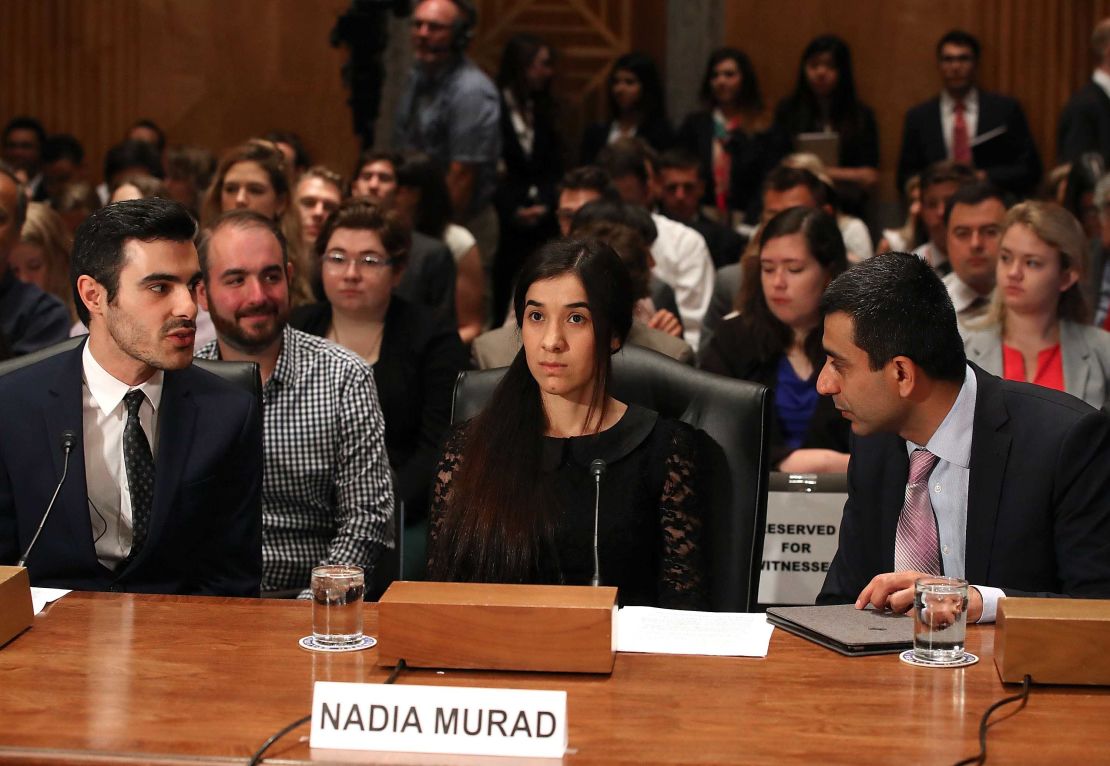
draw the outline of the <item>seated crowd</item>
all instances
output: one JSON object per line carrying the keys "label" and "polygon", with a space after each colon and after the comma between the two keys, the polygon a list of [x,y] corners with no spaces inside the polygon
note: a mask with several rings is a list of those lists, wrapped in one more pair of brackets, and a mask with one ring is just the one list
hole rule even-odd
{"label": "seated crowd", "polygon": [[[53,517],[27,561],[34,585],[230,595],[305,596],[313,565],[350,562],[372,570],[394,544],[400,522],[429,578],[445,580],[590,584],[599,567],[622,603],[700,609],[710,603],[705,478],[694,429],[615,395],[611,359],[631,344],[716,375],[761,384],[770,391],[769,465],[787,473],[848,473],[849,492],[837,552],[819,601],[906,610],[915,575],[944,573],[971,581],[973,618],[989,622],[1006,593],[1110,597],[1110,348],[1110,181],[1088,102],[1078,94],[1062,116],[1058,185],[1038,194],[1042,166],[1018,101],[976,87],[980,43],[966,32],[950,31],[935,46],[942,91],[906,113],[897,175],[908,213],[901,227],[884,229],[868,217],[879,178],[878,119],[857,95],[848,45],[831,34],[813,39],[801,55],[796,84],[767,121],[755,67],[745,52],[728,46],[710,55],[701,85],[702,107],[672,127],[655,62],[636,51],[616,59],[608,76],[608,118],[585,128],[576,165],[568,168],[552,95],[555,51],[531,34],[509,40],[494,83],[454,43],[460,5],[424,0],[413,11],[414,75],[398,107],[392,145],[364,151],[348,176],[312,161],[296,134],[278,130],[222,151],[168,143],[157,123],[140,119],[106,155],[99,187],[86,180],[81,141],[20,116],[5,126],[0,171],[0,361],[88,333],[87,342],[0,378],[0,565],[25,556],[54,486],[58,433],[75,433],[73,473]],[[461,370],[508,368],[481,415],[452,424],[453,389]],[[259,364],[262,402],[190,362],[195,357]],[[1096,86],[1110,92],[1110,20],[1095,30]],[[928,524],[915,524],[906,485],[935,481]],[[609,474],[594,517],[593,459],[604,459]]]}

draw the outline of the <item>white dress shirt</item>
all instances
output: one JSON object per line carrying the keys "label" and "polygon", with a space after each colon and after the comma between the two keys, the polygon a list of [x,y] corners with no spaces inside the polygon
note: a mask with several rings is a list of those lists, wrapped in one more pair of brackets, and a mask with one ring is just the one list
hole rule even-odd
{"label": "white dress shirt", "polygon": [[992,293],[984,296],[968,285],[953,271],[943,277],[942,281],[946,288],[956,313],[958,322],[958,329],[962,338],[966,339],[968,329],[965,324],[970,321],[984,316],[988,310]]}
{"label": "white dress shirt", "polygon": [[[958,578],[965,577],[967,509],[970,472],[969,468],[977,390],[977,380],[971,368],[965,366],[965,379],[954,404],[925,446],[906,440],[907,454],[922,446],[939,458],[929,477],[930,499],[937,521],[939,542],[944,576]],[[984,610],[978,622],[985,623],[994,622],[998,600],[1006,595],[1000,588],[973,585],[982,595]]]}
{"label": "white dress shirt", "polygon": [[1110,74],[1100,68],[1096,68],[1092,75],[1092,81],[1102,89],[1110,99]]}
{"label": "white dress shirt", "polygon": [[943,252],[930,240],[914,249],[913,254],[918,256],[925,260],[935,271],[939,271],[948,261],[947,255]]}
{"label": "white dress shirt", "polygon": [[[940,112],[943,138],[945,142],[948,159],[953,159],[953,132],[956,100],[951,97],[947,91],[942,91],[940,97]],[[966,95],[963,100],[965,110],[964,115],[968,133],[969,149],[975,145],[974,139],[977,133],[979,109],[978,89],[972,88]]]}
{"label": "white dress shirt", "polygon": [[132,543],[132,508],[124,460],[123,435],[127,414],[124,396],[135,387],[147,396],[139,411],[140,422],[151,446],[153,454],[157,455],[157,410],[160,403],[164,373],[158,370],[146,383],[132,387],[116,379],[97,362],[86,342],[82,355],[83,375],[82,399],[83,435],[86,482],[95,549],[99,563],[112,570],[130,553]]}
{"label": "white dress shirt", "polygon": [[684,329],[684,340],[693,348],[697,349],[703,319],[712,297],[714,282],[714,267],[707,245],[703,236],[694,229],[657,213],[652,213],[651,217],[657,229],[657,237],[650,250],[655,262],[653,274],[673,289]]}

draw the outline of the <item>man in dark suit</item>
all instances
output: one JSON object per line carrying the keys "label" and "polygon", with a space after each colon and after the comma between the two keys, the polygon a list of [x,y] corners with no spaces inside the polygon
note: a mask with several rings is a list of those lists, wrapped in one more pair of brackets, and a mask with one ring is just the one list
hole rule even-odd
{"label": "man in dark suit", "polygon": [[1110,163],[1110,19],[1105,19],[1096,26],[1091,39],[1092,52],[1097,63],[1091,78],[1071,98],[1061,114],[1057,137],[1057,157],[1059,163],[1071,163],[1087,152],[1097,152]]}
{"label": "man in dark suit", "polygon": [[668,217],[693,228],[704,237],[716,269],[738,262],[747,240],[733,229],[706,217],[699,207],[704,192],[705,184],[698,159],[682,150],[669,150],[660,155],[655,182],[658,187],[657,197],[660,211]]}
{"label": "man in dark suit", "polygon": [[912,606],[915,578],[942,574],[970,581],[969,620],[993,621],[998,599],[1007,595],[1064,595],[1076,597],[1110,598],[1110,418],[1069,395],[1033,385],[1003,381],[966,363],[954,312],[942,282],[920,257],[895,252],[861,263],[829,286],[822,300],[826,362],[818,378],[818,392],[830,396],[852,425],[853,441],[839,545],[817,603],[846,603],[904,612]]}
{"label": "man in dark suit", "polygon": [[90,332],[87,343],[0,378],[0,563],[15,563],[31,542],[60,477],[69,472],[27,562],[33,584],[74,589],[257,597],[261,573],[261,417],[259,403],[248,393],[191,365],[196,317],[195,287],[200,275],[194,237],[196,225],[184,207],[168,200],[148,199],[112,204],[94,213],[76,232],[72,270],[78,313]]}
{"label": "man in dark suit", "polygon": [[904,189],[907,179],[937,161],[948,159],[972,165],[987,179],[1017,197],[1027,196],[1033,192],[1041,176],[1042,166],[1022,109],[1016,99],[980,90],[976,86],[977,67],[980,55],[979,40],[966,32],[954,30],[944,35],[937,44],[936,52],[943,88],[940,95],[910,109],[906,115],[897,176],[898,190]]}

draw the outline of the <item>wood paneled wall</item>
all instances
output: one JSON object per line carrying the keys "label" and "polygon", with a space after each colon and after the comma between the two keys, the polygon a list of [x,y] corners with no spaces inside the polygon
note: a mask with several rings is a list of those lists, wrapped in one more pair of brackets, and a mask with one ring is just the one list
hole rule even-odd
{"label": "wood paneled wall", "polygon": [[[328,33],[349,0],[6,0],[0,3],[0,121],[22,112],[39,116],[50,131],[73,132],[85,142],[92,176],[99,177],[100,157],[136,117],[152,117],[166,128],[172,142],[202,144],[217,150],[275,127],[301,132],[315,158],[347,171],[357,152],[339,72],[346,55],[328,45]],[[1054,161],[1056,120],[1066,98],[1089,74],[1091,63],[1086,40],[1095,21],[1110,14],[1109,0],[730,0],[724,4],[724,42],[746,49],[755,61],[769,108],[792,88],[801,51],[808,40],[824,31],[838,33],[852,45],[858,88],[880,119],[885,196],[890,195],[904,109],[938,90],[933,51],[936,38],[956,25],[977,34],[984,44],[981,85],[1016,95],[1022,101],[1047,167]],[[489,71],[494,71],[504,40],[522,30],[542,35],[560,51],[557,87],[563,103],[568,145],[575,148],[583,121],[604,112],[604,78],[611,60],[630,47],[653,53],[661,67],[666,58],[666,0],[478,0],[481,21],[471,53]]]}
{"label": "wood paneled wall", "polygon": [[1021,101],[1047,170],[1055,164],[1056,129],[1060,111],[1070,95],[1090,74],[1092,63],[1088,42],[1094,23],[1110,14],[1110,2],[1103,0],[806,0],[728,0],[725,13],[725,42],[744,49],[752,58],[770,109],[794,87],[801,53],[810,39],[822,33],[836,33],[851,46],[857,89],[862,99],[875,109],[880,128],[882,196],[892,196],[904,114],[909,107],[936,94],[940,88],[935,62],[935,42],[949,29],[960,27],[979,37],[983,48],[980,70],[980,87],[1013,95]]}

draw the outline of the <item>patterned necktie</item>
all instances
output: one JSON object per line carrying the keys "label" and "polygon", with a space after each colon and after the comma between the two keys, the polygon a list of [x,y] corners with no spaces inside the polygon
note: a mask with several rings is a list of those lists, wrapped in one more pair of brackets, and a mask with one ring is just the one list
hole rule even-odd
{"label": "patterned necktie", "polygon": [[909,477],[905,495],[905,503],[898,521],[895,545],[894,571],[917,571],[933,575],[942,574],[937,525],[929,496],[928,477],[938,459],[936,455],[920,447],[912,453],[910,459]]}
{"label": "patterned necktie", "polygon": [[962,101],[957,101],[954,107],[954,116],[952,136],[952,146],[953,160],[960,163],[971,164],[972,158],[967,123],[965,117],[966,107]]}
{"label": "patterned necktie", "polygon": [[147,535],[152,504],[155,473],[155,467],[151,449],[145,433],[140,423],[139,412],[146,395],[140,390],[136,389],[128,392],[124,398],[127,414],[123,437],[124,459],[130,494],[132,514],[132,545],[127,560],[133,560],[142,547]]}

